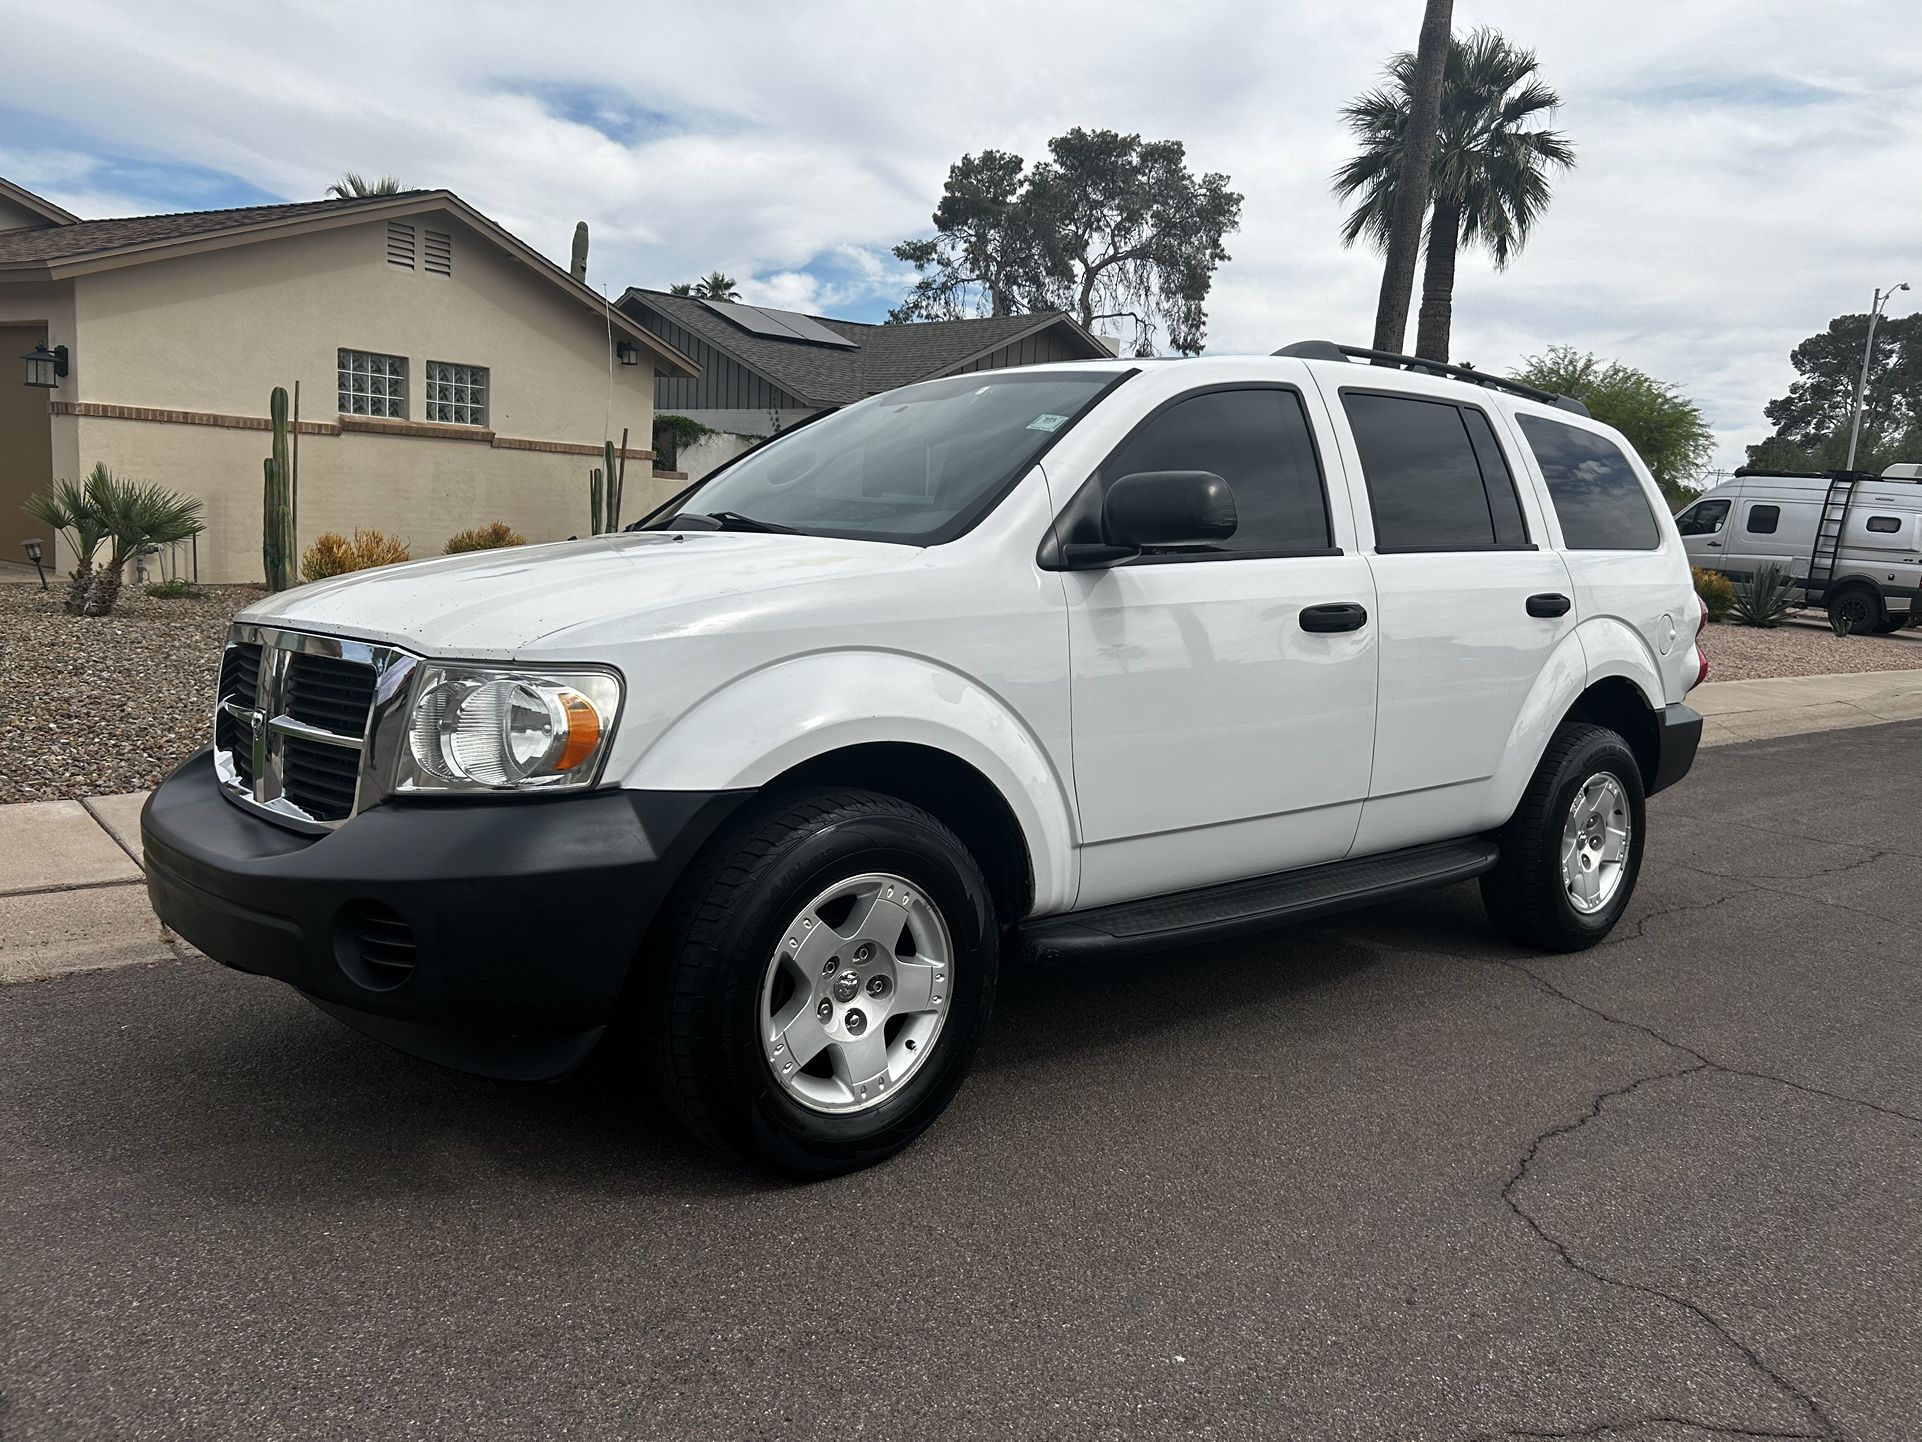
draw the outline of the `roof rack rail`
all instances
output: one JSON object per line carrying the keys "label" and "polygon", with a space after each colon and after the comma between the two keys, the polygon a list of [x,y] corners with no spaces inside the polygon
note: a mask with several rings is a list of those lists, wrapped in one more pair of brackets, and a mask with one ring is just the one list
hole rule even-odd
{"label": "roof rack rail", "polygon": [[1272,355],[1313,360],[1359,360],[1468,382],[1504,391],[1585,416],[1590,414],[1586,406],[1578,400],[1474,369],[1406,355],[1340,344],[1324,340],[1307,340],[1293,343],[1276,350]]}
{"label": "roof rack rail", "polygon": [[1810,471],[1764,468],[1742,465],[1733,472],[1733,478],[1803,478],[1830,481],[1840,478],[1853,476],[1858,482],[1904,479],[1899,477],[1887,477],[1872,471],[1849,471],[1841,469]]}

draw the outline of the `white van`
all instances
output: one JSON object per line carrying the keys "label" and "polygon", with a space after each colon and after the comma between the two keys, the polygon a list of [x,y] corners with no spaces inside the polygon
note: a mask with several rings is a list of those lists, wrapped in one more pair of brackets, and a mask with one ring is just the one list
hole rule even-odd
{"label": "white van", "polygon": [[1687,507],[1676,519],[1690,563],[1743,580],[1770,563],[1794,577],[1809,604],[1826,606],[1832,620],[1847,620],[1850,632],[1891,632],[1922,619],[1922,464],[1891,465],[1880,477],[1861,472],[1797,473],[1743,469]]}

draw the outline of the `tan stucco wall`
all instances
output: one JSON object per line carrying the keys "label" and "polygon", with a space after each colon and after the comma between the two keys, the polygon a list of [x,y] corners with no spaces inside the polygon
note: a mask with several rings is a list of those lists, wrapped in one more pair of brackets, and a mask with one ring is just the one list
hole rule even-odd
{"label": "tan stucco wall", "polygon": [[[428,226],[454,235],[451,277],[388,265],[384,221],[75,277],[71,315],[72,373],[54,397],[73,402],[264,418],[273,386],[300,383],[303,421],[337,421],[337,349],[347,347],[408,357],[408,418],[424,421],[428,360],[489,367],[489,428],[503,438],[599,445],[607,425],[615,442],[628,426],[631,449],[648,448],[654,380],[651,366],[615,367],[610,398],[605,325],[590,311],[449,216],[412,217],[421,249]],[[587,472],[596,458],[499,448],[469,440],[356,434],[301,436],[300,543],[321,531],[371,527],[408,536],[418,555],[437,553],[448,534],[501,519],[535,540],[563,538],[586,527]],[[258,580],[262,465],[271,440],[261,431],[82,416],[67,419],[70,458],[62,454],[62,417],[54,418],[54,465],[103,462],[135,479],[165,483],[206,501],[209,530],[199,546],[203,580]],[[655,491],[647,461],[629,460],[625,516],[632,518]]]}

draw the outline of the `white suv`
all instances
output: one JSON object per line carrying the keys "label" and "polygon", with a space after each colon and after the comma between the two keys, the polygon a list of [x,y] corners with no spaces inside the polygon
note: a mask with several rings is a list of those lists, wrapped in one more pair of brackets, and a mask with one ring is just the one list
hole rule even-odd
{"label": "white suv", "polygon": [[1311,341],[1268,357],[1058,365],[962,375],[890,392],[791,429],[725,467],[626,534],[425,561],[338,578],[272,597],[240,616],[224,656],[212,744],[156,790],[142,821],[151,892],[161,918],[220,962],[288,981],[343,1021],[419,1055],[492,1075],[544,1079],[579,1066],[612,1026],[635,1033],[667,1102],[704,1139],[782,1171],[819,1175],[876,1162],[915,1138],[955,1094],[987,1024],[1002,957],[1182,945],[1477,877],[1491,917],[1511,938],[1556,951],[1592,946],[1623,914],[1643,855],[1645,798],[1690,768],[1701,724],[1682,697],[1707,671],[1696,644],[1701,617],[1676,529],[1633,448],[1574,403],[1482,376]]}

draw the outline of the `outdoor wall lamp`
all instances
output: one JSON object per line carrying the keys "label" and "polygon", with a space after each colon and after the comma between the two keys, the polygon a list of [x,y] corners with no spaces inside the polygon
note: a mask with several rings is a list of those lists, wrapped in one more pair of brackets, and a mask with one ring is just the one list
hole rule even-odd
{"label": "outdoor wall lamp", "polygon": [[639,364],[640,357],[638,348],[634,343],[627,341],[619,341],[616,346],[616,354],[620,364],[624,366],[634,366]]}
{"label": "outdoor wall lamp", "polygon": [[22,543],[23,548],[36,570],[43,591],[48,589],[48,583],[42,566],[43,542],[38,539],[28,539]]}
{"label": "outdoor wall lamp", "polygon": [[69,372],[69,349],[63,345],[50,349],[43,343],[21,357],[25,364],[25,384],[30,387],[51,389],[57,386],[59,378],[67,376]]}

